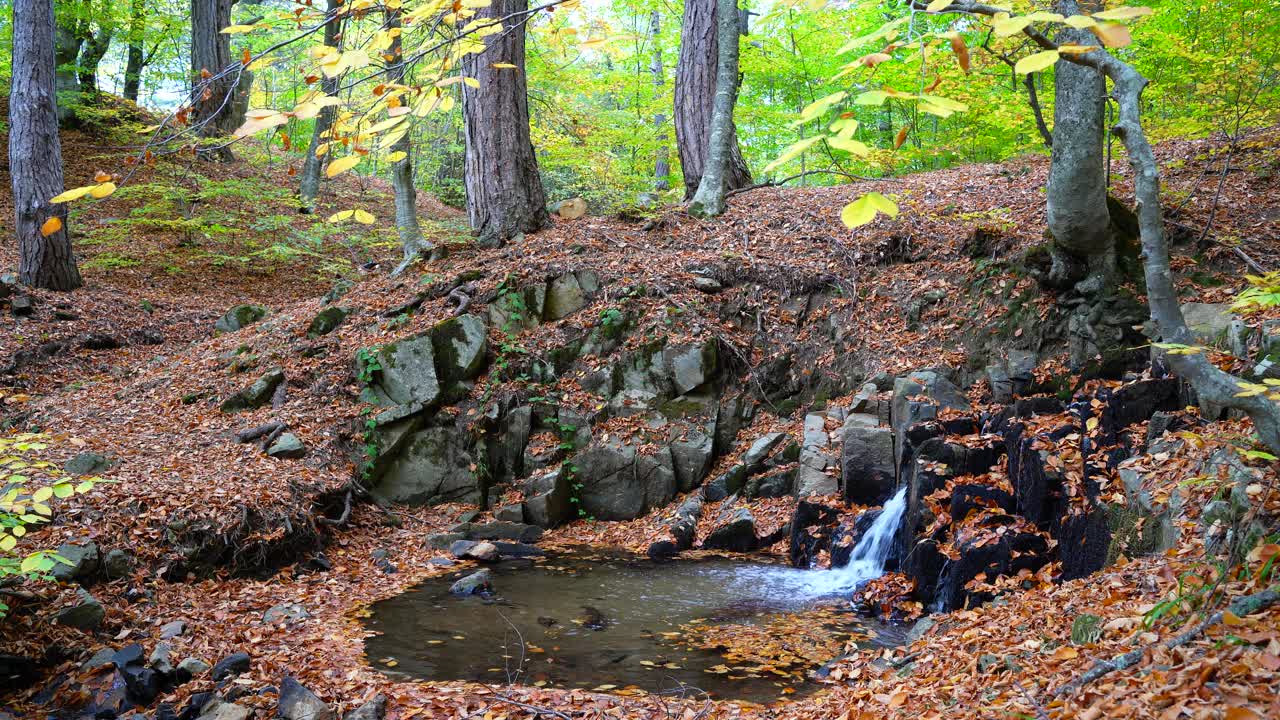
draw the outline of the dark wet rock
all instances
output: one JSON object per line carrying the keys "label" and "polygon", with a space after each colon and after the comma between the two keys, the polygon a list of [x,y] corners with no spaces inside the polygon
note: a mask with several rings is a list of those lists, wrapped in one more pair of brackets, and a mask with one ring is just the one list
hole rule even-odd
{"label": "dark wet rock", "polygon": [[140,644],[135,643],[126,646],[116,651],[111,659],[116,668],[121,668],[133,665],[141,666],[146,656],[144,647]]}
{"label": "dark wet rock", "polygon": [[68,561],[67,563],[57,563],[51,572],[54,579],[61,582],[85,581],[91,578],[99,571],[101,560],[99,549],[95,542],[84,543],[64,543],[57,548],[56,554]]}
{"label": "dark wet rock", "polygon": [[148,658],[148,666],[163,676],[170,676],[176,669],[172,661],[172,649],[168,643],[161,642],[157,644]]}
{"label": "dark wet rock", "polygon": [[960,558],[949,563],[939,579],[936,600],[943,609],[963,608],[968,600],[971,605],[990,600],[989,595],[968,590],[964,586],[980,574],[984,574],[988,581],[1003,575],[1015,575],[1023,569],[1035,571],[1048,562],[1048,541],[1039,534],[1016,530],[1012,530],[993,541],[988,540],[982,535],[958,542],[956,549],[960,554]]}
{"label": "dark wet rock", "polygon": [[33,658],[20,655],[5,653],[0,653],[0,690],[12,691],[25,688],[38,679],[39,673],[36,662]]}
{"label": "dark wet rock", "polygon": [[222,332],[233,332],[259,321],[266,316],[267,312],[266,308],[260,306],[248,304],[243,304],[234,307],[227,311],[215,324],[215,330]]}
{"label": "dark wet rock", "polygon": [[232,413],[259,408],[271,402],[272,397],[276,390],[286,380],[283,370],[277,368],[266,373],[250,385],[224,400],[220,407],[222,412]]}
{"label": "dark wet rock", "polygon": [[896,439],[895,450],[898,468],[902,468],[907,457],[908,443],[901,441],[906,437],[908,428],[924,421],[934,419],[942,409],[970,410],[970,405],[959,389],[945,377],[934,371],[916,371],[894,381],[891,405],[891,424]]}
{"label": "dark wet rock", "polygon": [[221,659],[213,666],[211,674],[213,680],[218,681],[248,672],[251,665],[251,660],[248,654],[244,652],[236,652]]}
{"label": "dark wet rock", "polygon": [[582,509],[589,516],[601,520],[627,520],[640,517],[652,509],[667,504],[675,494],[676,484],[670,452],[665,448],[654,456],[638,455],[636,447],[625,445],[598,445],[578,454],[574,459],[574,478],[582,487],[578,494]]}
{"label": "dark wet rock", "polygon": [[994,486],[978,483],[965,483],[954,486],[951,493],[950,514],[953,522],[961,523],[972,511],[986,509],[996,509],[1009,514],[1015,511],[1015,501],[1012,494]]}
{"label": "dark wet rock", "polygon": [[116,670],[124,680],[128,699],[132,703],[139,706],[145,706],[151,704],[161,692],[162,685],[159,673],[153,669],[135,665],[129,665]]}
{"label": "dark wet rock", "polygon": [[749,480],[744,487],[742,493],[744,497],[753,498],[780,498],[792,495],[796,490],[798,471],[794,468],[776,470],[767,474],[754,477]]}
{"label": "dark wet rock", "polygon": [[82,672],[86,672],[110,665],[114,665],[114,660],[116,652],[113,648],[102,648],[81,664],[80,668]]}
{"label": "dark wet rock", "polygon": [[454,533],[461,533],[467,540],[502,540],[529,543],[537,542],[541,538],[543,531],[542,527],[522,523],[502,521],[496,521],[485,523],[462,523],[449,530]]}
{"label": "dark wet rock", "polygon": [[123,347],[124,343],[117,337],[104,333],[89,333],[82,337],[79,342],[81,348],[94,351],[117,349]]}
{"label": "dark wet rock", "polygon": [[745,508],[738,508],[733,514],[729,520],[716,528],[702,541],[702,549],[726,550],[732,552],[750,552],[758,548],[754,518],[749,509]]}
{"label": "dark wet rock", "polygon": [[306,619],[312,617],[304,606],[298,603],[282,603],[269,608],[263,615],[263,622],[272,625],[280,623]]}
{"label": "dark wet rock", "polygon": [[835,508],[801,499],[796,506],[789,524],[790,536],[789,560],[794,568],[810,569],[821,552],[829,548],[833,526],[839,521],[840,512]]}
{"label": "dark wet rock", "polygon": [[430,427],[410,433],[397,443],[399,447],[378,477],[373,488],[374,496],[386,501],[417,505],[447,502],[465,502],[474,503],[480,501],[480,491],[475,474],[470,470],[474,460],[465,434],[451,427]]}
{"label": "dark wet rock", "polygon": [[450,593],[457,595],[467,595],[483,593],[490,591],[493,574],[489,569],[483,569],[457,580],[450,588]]}
{"label": "dark wet rock", "polygon": [[449,533],[438,533],[428,536],[427,541],[427,545],[433,549],[442,550],[447,550],[456,542],[467,539],[460,533],[447,532]]}
{"label": "dark wet rock", "polygon": [[58,610],[53,617],[56,623],[82,630],[88,631],[97,629],[105,618],[106,611],[102,604],[86,591],[82,589],[77,589],[78,598],[74,605]]}
{"label": "dark wet rock", "polygon": [[23,294],[14,296],[10,300],[10,310],[13,316],[18,317],[28,317],[34,314],[34,302],[30,295]]}
{"label": "dark wet rock", "polygon": [[497,548],[499,556],[503,558],[523,558],[544,556],[546,553],[540,548],[534,545],[518,542],[512,542],[494,541],[493,545]]}
{"label": "dark wet rock", "polygon": [[280,686],[277,708],[277,716],[285,720],[335,720],[336,715],[330,706],[292,677],[286,676]]}
{"label": "dark wet rock", "polygon": [[134,556],[129,552],[118,547],[107,552],[102,561],[102,572],[109,579],[120,579],[128,576],[134,567]]}
{"label": "dark wet rock", "polygon": [[850,416],[842,430],[841,467],[841,487],[844,498],[850,502],[862,505],[882,505],[893,493],[897,483],[893,431],[888,428],[868,425],[856,420],[859,416]]}
{"label": "dark wet rock", "polygon": [[523,524],[524,520],[524,510],[522,504],[511,504],[499,508],[494,511],[494,516],[497,521],[516,524]]}
{"label": "dark wet rock", "polygon": [[459,559],[481,562],[495,562],[501,557],[497,545],[491,542],[485,541],[459,540],[452,544],[449,549],[450,553]]}
{"label": "dark wet rock", "polygon": [[64,469],[68,474],[77,475],[93,475],[103,473],[111,467],[113,461],[108,457],[99,453],[89,452],[82,452],[73,457],[64,465]]}
{"label": "dark wet rock", "polygon": [[788,438],[785,432],[773,432],[760,437],[741,456],[741,462],[746,468],[748,472],[755,472],[773,452],[777,448]]}
{"label": "dark wet rock", "polygon": [[304,457],[307,453],[307,449],[305,445],[298,436],[292,433],[284,433],[266,450],[269,456],[281,459],[296,459]]}
{"label": "dark wet rock", "polygon": [[582,606],[582,611],[574,621],[575,623],[587,629],[598,631],[606,629],[609,623],[608,618],[597,608],[590,606]]}
{"label": "dark wet rock", "polygon": [[650,544],[646,553],[649,559],[656,562],[663,562],[674,558],[680,552],[675,542],[670,540],[659,540]]}
{"label": "dark wet rock", "polygon": [[704,485],[702,489],[702,495],[707,502],[717,502],[742,490],[747,476],[747,466],[740,464],[733,466],[727,471]]}
{"label": "dark wet rock", "polygon": [[353,311],[349,308],[334,306],[327,306],[316,315],[308,326],[307,337],[313,339],[320,337],[336,330]]}
{"label": "dark wet rock", "polygon": [[385,716],[387,703],[387,699],[385,695],[379,694],[345,715],[344,720],[382,720]]}

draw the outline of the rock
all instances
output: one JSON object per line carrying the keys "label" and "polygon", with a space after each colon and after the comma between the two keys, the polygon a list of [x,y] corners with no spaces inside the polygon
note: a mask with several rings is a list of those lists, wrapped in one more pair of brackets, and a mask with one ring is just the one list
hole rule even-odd
{"label": "rock", "polygon": [[518,542],[507,542],[497,541],[493,543],[496,547],[501,558],[522,558],[544,556],[545,552],[537,546]]}
{"label": "rock", "polygon": [[451,528],[451,532],[460,533],[468,540],[506,540],[530,543],[537,542],[543,534],[543,529],[537,526],[520,523],[500,521],[485,523],[463,523]]}
{"label": "rock", "polygon": [[160,627],[160,639],[170,639],[184,635],[187,628],[186,622],[182,620],[175,620]]}
{"label": "rock", "polygon": [[398,568],[390,561],[391,555],[390,551],[384,548],[380,548],[371,552],[371,558],[376,566],[386,574],[393,574],[398,572]]}
{"label": "rock", "polygon": [[81,672],[88,672],[98,668],[113,665],[116,651],[109,647],[100,649],[80,666]]}
{"label": "rock", "polygon": [[180,662],[177,668],[180,672],[185,672],[191,677],[197,677],[209,670],[211,666],[207,663],[197,658],[187,658]]}
{"label": "rock", "polygon": [[586,306],[586,293],[582,287],[578,277],[573,273],[566,273],[554,279],[548,286],[543,313],[543,320],[549,322],[564,318],[582,308]]}
{"label": "rock", "polygon": [[710,381],[718,371],[718,343],[712,340],[700,344],[665,348],[662,354],[663,364],[671,379],[675,395],[684,395]]}
{"label": "rock", "polygon": [[73,457],[64,465],[64,469],[68,474],[77,475],[93,475],[103,473],[111,467],[113,461],[107,456],[92,452],[82,452]]}
{"label": "rock", "polygon": [[582,509],[588,516],[601,520],[627,520],[639,517],[654,508],[663,506],[674,497],[676,484],[670,451],[665,448],[654,456],[638,455],[634,446],[622,445],[597,445],[573,457],[574,472],[573,477],[582,487],[578,494]]}
{"label": "rock", "polygon": [[251,713],[250,709],[240,705],[215,699],[203,707],[201,713],[195,720],[247,720]]}
{"label": "rock", "polygon": [[723,289],[723,285],[718,281],[713,278],[700,276],[696,276],[693,281],[693,287],[702,292],[709,294],[714,294],[719,292]]}
{"label": "rock", "polygon": [[390,343],[374,351],[365,350],[357,353],[357,374],[367,381],[367,394],[370,399],[384,406],[409,405],[433,406],[440,398],[441,390],[435,364],[435,349],[430,333],[424,333]]}
{"label": "rock", "polygon": [[106,611],[102,604],[86,591],[82,589],[76,589],[79,598],[74,605],[61,609],[54,614],[53,618],[56,623],[82,630],[89,631],[97,629],[105,618]]}
{"label": "rock", "polygon": [[489,569],[483,569],[457,580],[450,588],[450,593],[457,595],[468,595],[486,593],[491,589],[492,573]]}
{"label": "rock", "polygon": [[881,505],[892,495],[897,483],[893,431],[888,428],[875,426],[869,427],[853,420],[859,416],[854,415],[847,419],[842,429],[841,466],[841,490],[846,501],[861,505]]}
{"label": "rock", "polygon": [[116,349],[123,347],[123,342],[114,336],[104,333],[89,333],[82,337],[79,342],[81,348],[92,351]]}
{"label": "rock", "polygon": [[1230,303],[1193,303],[1182,303],[1181,308],[1187,327],[1191,332],[1195,342],[1230,351],[1235,343],[1231,337],[1232,322],[1235,318],[1231,311]]}
{"label": "rock", "polygon": [[298,603],[282,603],[269,608],[263,615],[262,619],[265,624],[274,625],[282,622],[286,622],[307,619],[311,617],[310,613],[306,610],[304,606]]}
{"label": "rock", "polygon": [[285,375],[283,370],[277,368],[269,371],[247,387],[226,399],[220,406],[221,411],[227,413],[234,413],[258,408],[270,403],[273,395],[278,387],[285,381]]}
{"label": "rock", "polygon": [[280,459],[296,459],[305,456],[307,451],[306,447],[300,439],[293,433],[283,433],[267,450],[267,454],[272,457]]}
{"label": "rock", "polygon": [[480,491],[475,474],[471,470],[473,458],[469,451],[466,434],[451,427],[430,427],[411,433],[403,441],[402,450],[386,464],[386,468],[376,479],[373,489],[374,496],[384,501],[417,505],[435,504],[449,502],[479,503]]}
{"label": "rock", "polygon": [[64,543],[57,548],[56,554],[68,562],[57,562],[51,572],[55,580],[61,582],[84,581],[89,579],[97,573],[100,567],[100,557],[98,545],[92,542],[85,543]]}
{"label": "rock", "polygon": [[753,498],[777,498],[786,497],[794,494],[796,490],[797,472],[795,468],[790,468],[755,477],[748,481],[742,492],[744,497]]}
{"label": "rock", "polygon": [[503,522],[517,524],[523,524],[524,520],[524,509],[522,504],[514,504],[501,507],[494,511],[494,516],[498,521]]}
{"label": "rock", "polygon": [[321,310],[310,323],[306,334],[308,338],[314,339],[330,333],[339,327],[351,313],[352,309],[335,306],[329,306]]}
{"label": "rock", "polygon": [[623,418],[646,414],[652,411],[658,404],[658,395],[654,392],[642,389],[626,388],[615,394],[609,401],[609,413],[611,417]]}
{"label": "rock", "polygon": [[733,514],[729,521],[713,530],[702,542],[702,549],[714,549],[735,552],[749,552],[755,550],[758,544],[753,516],[748,508],[739,508]]}
{"label": "rock", "polygon": [[758,469],[778,445],[782,443],[787,437],[786,433],[780,432],[772,432],[758,438],[740,458],[748,473],[757,471]]}
{"label": "rock", "polygon": [[694,428],[688,432],[685,439],[671,445],[670,450],[678,492],[688,492],[700,484],[710,470],[714,461],[714,437]]}
{"label": "rock", "polygon": [[465,560],[473,560],[479,562],[494,562],[500,559],[499,549],[494,543],[486,541],[461,540],[456,542],[450,547],[450,551],[455,557]]}
{"label": "rock", "polygon": [[907,443],[902,441],[908,428],[921,421],[936,418],[940,409],[970,410],[970,404],[955,385],[935,371],[926,370],[910,373],[907,377],[897,378],[894,383],[890,414],[894,435],[899,441],[895,443],[896,466],[902,467]]}
{"label": "rock", "polygon": [[537,326],[543,317],[547,290],[546,284],[538,283],[516,290],[500,290],[498,296],[488,306],[490,324],[501,331],[514,333]]}
{"label": "rock", "polygon": [[487,327],[476,315],[462,315],[442,322],[429,332],[433,345],[436,371],[439,382],[447,384],[469,380],[477,376],[483,369],[488,348]]}
{"label": "rock", "polygon": [[655,562],[663,562],[674,558],[680,552],[675,542],[670,540],[659,540],[650,544],[646,553],[648,558]]}
{"label": "rock", "polygon": [[835,494],[839,488],[839,480],[832,475],[837,463],[828,452],[829,436],[825,429],[825,417],[817,414],[810,414],[805,417],[803,439],[795,481],[795,495],[800,498]]}
{"label": "rock", "polygon": [[292,677],[286,676],[280,686],[277,710],[277,717],[287,720],[335,720],[336,715],[332,709],[318,697]]}
{"label": "rock", "polygon": [[256,322],[265,317],[267,313],[266,308],[257,305],[243,304],[234,307],[227,311],[215,324],[215,330],[222,332],[233,332]]}
{"label": "rock", "polygon": [[133,555],[127,551],[119,548],[115,548],[107,552],[102,561],[103,574],[109,579],[120,579],[128,576],[132,570],[134,565]]}
{"label": "rock", "polygon": [[244,652],[236,652],[221,659],[213,666],[211,676],[214,681],[220,681],[224,679],[234,677],[249,671],[251,664],[251,660],[248,654]]}
{"label": "rock", "polygon": [[347,295],[354,286],[354,282],[348,279],[340,278],[334,284],[331,288],[322,298],[322,303],[326,305],[333,303]]}
{"label": "rock", "polygon": [[34,301],[29,295],[21,294],[10,299],[10,309],[13,316],[18,317],[30,317],[34,312]]}
{"label": "rock", "polygon": [[385,695],[379,694],[374,697],[346,715],[343,720],[383,720],[386,711],[387,699]]}
{"label": "rock", "polygon": [[149,667],[158,673],[165,676],[171,675],[175,669],[172,663],[171,656],[171,648],[168,643],[161,642],[156,645],[148,659],[148,663]]}
{"label": "rock", "polygon": [[120,668],[128,667],[132,665],[141,666],[146,655],[145,650],[141,644],[135,643],[126,646],[118,650],[113,654],[112,661],[115,667]]}
{"label": "rock", "polygon": [[123,679],[125,685],[127,697],[131,703],[137,706],[145,706],[151,704],[161,692],[161,677],[157,671],[138,665],[130,665],[117,668],[118,676]]}
{"label": "rock", "polygon": [[564,472],[559,470],[531,479],[525,483],[526,500],[523,504],[525,521],[543,528],[553,528],[571,520],[575,515],[571,485]]}
{"label": "rock", "polygon": [[465,540],[464,534],[448,532],[450,533],[438,533],[428,536],[427,541],[428,547],[439,550],[448,550],[456,541]]}

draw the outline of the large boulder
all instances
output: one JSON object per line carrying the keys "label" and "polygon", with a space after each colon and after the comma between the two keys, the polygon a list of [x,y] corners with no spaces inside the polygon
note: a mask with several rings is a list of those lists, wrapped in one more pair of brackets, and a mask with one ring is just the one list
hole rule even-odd
{"label": "large boulder", "polygon": [[98,546],[92,542],[84,543],[64,543],[57,548],[56,554],[67,562],[58,562],[51,572],[55,580],[62,582],[83,581],[91,578],[99,571],[101,558]]}
{"label": "large boulder", "polygon": [[881,505],[892,495],[897,483],[893,432],[890,428],[871,425],[857,421],[859,416],[851,415],[842,429],[841,468],[841,487],[845,500],[862,505]]}
{"label": "large boulder", "polygon": [[233,332],[256,322],[265,317],[267,313],[267,309],[261,306],[249,304],[243,304],[234,307],[227,311],[215,324],[215,329],[220,332]]}
{"label": "large boulder", "polygon": [[368,383],[365,392],[368,399],[384,406],[409,405],[431,406],[440,399],[441,388],[436,369],[434,344],[429,332],[387,344],[373,352],[361,351],[357,356],[357,374]]}
{"label": "large boulder", "polygon": [[227,413],[232,413],[255,409],[270,403],[275,392],[285,380],[285,375],[282,369],[276,368],[267,372],[250,385],[224,400],[220,407],[221,411]]}
{"label": "large boulder", "polygon": [[956,386],[936,371],[925,370],[911,373],[894,381],[890,415],[893,432],[898,441],[895,448],[896,463],[901,469],[905,460],[906,443],[902,441],[908,428],[920,422],[936,418],[941,409],[969,410],[971,405]]}
{"label": "large boulder", "polygon": [[449,383],[470,380],[479,374],[483,368],[487,350],[487,327],[476,315],[461,315],[441,323],[431,330],[437,376],[440,382]]}
{"label": "large boulder", "polygon": [[61,609],[54,614],[53,618],[56,623],[81,630],[90,631],[97,629],[105,619],[106,611],[102,604],[95,598],[83,589],[77,589],[77,599],[74,604]]}
{"label": "large boulder", "polygon": [[663,361],[669,375],[675,395],[683,395],[712,380],[718,369],[718,345],[713,339],[697,344],[664,348]]}
{"label": "large boulder", "polygon": [[405,439],[402,451],[386,464],[386,469],[376,478],[372,493],[381,500],[416,505],[456,502],[478,503],[482,492],[471,466],[474,461],[466,442],[466,435],[452,428],[432,427],[415,431]]}
{"label": "large boulder", "polygon": [[284,720],[335,720],[336,715],[330,706],[292,677],[286,676],[279,689],[279,696],[277,710],[277,716]]}
{"label": "large boulder", "polygon": [[530,479],[525,484],[524,518],[528,523],[545,528],[552,528],[574,519],[576,512],[571,484],[563,470],[556,471]]}
{"label": "large boulder", "polygon": [[714,437],[694,427],[683,440],[673,443],[670,448],[677,485],[680,492],[687,492],[698,486],[710,471],[714,458]]}
{"label": "large boulder", "polygon": [[676,483],[671,452],[665,448],[653,456],[639,455],[632,445],[599,445],[580,453],[571,460],[573,477],[581,487],[578,497],[583,510],[588,516],[603,520],[628,520],[640,517],[652,509],[667,504],[675,495]]}
{"label": "large boulder", "polygon": [[489,569],[482,569],[457,580],[450,588],[450,593],[457,595],[468,595],[486,593],[490,591],[493,574]]}
{"label": "large boulder", "polygon": [[568,272],[553,279],[547,287],[542,317],[544,321],[550,322],[564,318],[587,305],[587,296],[599,289],[599,279],[594,272],[589,271]]}
{"label": "large boulder", "polygon": [[339,327],[351,313],[352,309],[331,305],[323,309],[316,315],[308,326],[307,337],[314,339],[330,333]]}
{"label": "large boulder", "polygon": [[733,552],[750,552],[756,549],[758,545],[754,517],[748,508],[740,508],[735,511],[728,521],[715,528],[702,542],[702,549],[723,550]]}

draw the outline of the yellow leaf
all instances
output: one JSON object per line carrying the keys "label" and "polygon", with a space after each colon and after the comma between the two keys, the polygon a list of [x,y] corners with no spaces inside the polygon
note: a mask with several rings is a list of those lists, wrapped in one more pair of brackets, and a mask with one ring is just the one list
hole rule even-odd
{"label": "yellow leaf", "polygon": [[90,196],[96,199],[101,199],[109,196],[114,193],[116,189],[116,185],[111,182],[106,182],[92,187],[89,192]]}
{"label": "yellow leaf", "polygon": [[250,32],[256,29],[257,25],[232,25],[222,29],[220,32],[223,34],[238,34]]}
{"label": "yellow leaf", "polygon": [[477,89],[480,87],[480,83],[476,78],[472,77],[465,77],[461,80],[466,86]]}
{"label": "yellow leaf", "polygon": [[1098,49],[1098,46],[1094,45],[1065,44],[1058,47],[1058,53],[1065,55],[1085,54]]}
{"label": "yellow leaf", "polygon": [[1115,23],[1101,23],[1089,29],[1101,40],[1104,46],[1110,48],[1120,48],[1129,45],[1132,41],[1132,37],[1127,27],[1123,25]]}
{"label": "yellow leaf", "polygon": [[954,0],[934,0],[926,6],[926,11],[932,13],[938,13],[950,7],[954,2]]}
{"label": "yellow leaf", "polygon": [[1052,657],[1057,660],[1068,660],[1077,658],[1079,656],[1079,652],[1074,648],[1069,646],[1060,646],[1052,655]]}
{"label": "yellow leaf", "polygon": [[345,156],[334,161],[330,164],[326,170],[326,176],[332,178],[356,166],[361,160],[360,156],[352,154]]}
{"label": "yellow leaf", "polygon": [[1010,36],[1020,32],[1029,25],[1031,21],[1025,17],[1020,16],[998,19],[992,23],[996,35],[1002,37]]}
{"label": "yellow leaf", "polygon": [[867,224],[874,220],[877,212],[882,212],[891,217],[896,217],[898,210],[897,205],[877,192],[870,192],[846,206],[841,212],[841,219],[844,224],[851,229]]}
{"label": "yellow leaf", "polygon": [[1228,610],[1223,612],[1223,623],[1228,626],[1239,626],[1246,625],[1247,622],[1235,614]]}
{"label": "yellow leaf", "polygon": [[1059,60],[1059,50],[1047,50],[1024,57],[1017,62],[1014,69],[1017,74],[1027,74],[1045,69],[1051,66]]}
{"label": "yellow leaf", "polygon": [[1065,19],[1064,23],[1069,26],[1078,29],[1084,29],[1096,26],[1097,22],[1091,17],[1080,15],[1073,15]]}
{"label": "yellow leaf", "polygon": [[491,67],[498,69],[517,69],[519,67],[511,63],[503,62],[496,63],[492,63]]}
{"label": "yellow leaf", "polygon": [[63,224],[60,218],[53,216],[55,217],[50,217],[41,225],[40,230],[42,237],[48,237],[59,231],[63,228]]}
{"label": "yellow leaf", "polygon": [[766,173],[775,168],[780,166],[804,153],[807,149],[822,139],[821,135],[816,137],[807,138],[797,142],[786,148],[778,158],[765,166],[764,171]]}
{"label": "yellow leaf", "polygon": [[332,223],[340,222],[349,218],[354,214],[354,210],[345,210],[334,213],[327,218],[327,222]]}
{"label": "yellow leaf", "polygon": [[836,136],[826,138],[828,145],[835,149],[844,151],[860,157],[868,157],[870,153],[869,149],[864,143],[849,138]]}
{"label": "yellow leaf", "polygon": [[403,151],[396,151],[389,154],[386,159],[388,163],[395,163],[400,161],[404,159],[408,154]]}
{"label": "yellow leaf", "polygon": [[1138,7],[1120,7],[1092,14],[1093,18],[1104,20],[1121,20],[1130,19],[1152,15],[1154,12],[1153,8],[1137,6]]}
{"label": "yellow leaf", "polygon": [[76,200],[90,193],[94,186],[84,186],[65,191],[50,200],[51,203],[62,203]]}
{"label": "yellow leaf", "polygon": [[354,212],[354,219],[361,224],[373,224],[377,219],[370,213],[361,209],[356,209]]}

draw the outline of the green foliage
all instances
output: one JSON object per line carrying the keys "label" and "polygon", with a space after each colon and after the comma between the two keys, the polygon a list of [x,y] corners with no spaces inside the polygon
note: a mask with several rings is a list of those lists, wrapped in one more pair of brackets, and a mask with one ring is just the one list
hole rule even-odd
{"label": "green foliage", "polygon": [[[31,528],[48,522],[53,516],[53,502],[91,491],[96,483],[103,482],[101,478],[72,479],[46,457],[50,439],[42,434],[26,433],[0,436],[0,581],[13,575],[34,580],[46,579],[57,563],[66,561],[52,551],[41,549],[29,550],[20,546],[26,542]],[[0,618],[7,610],[7,606],[0,602]]]}

